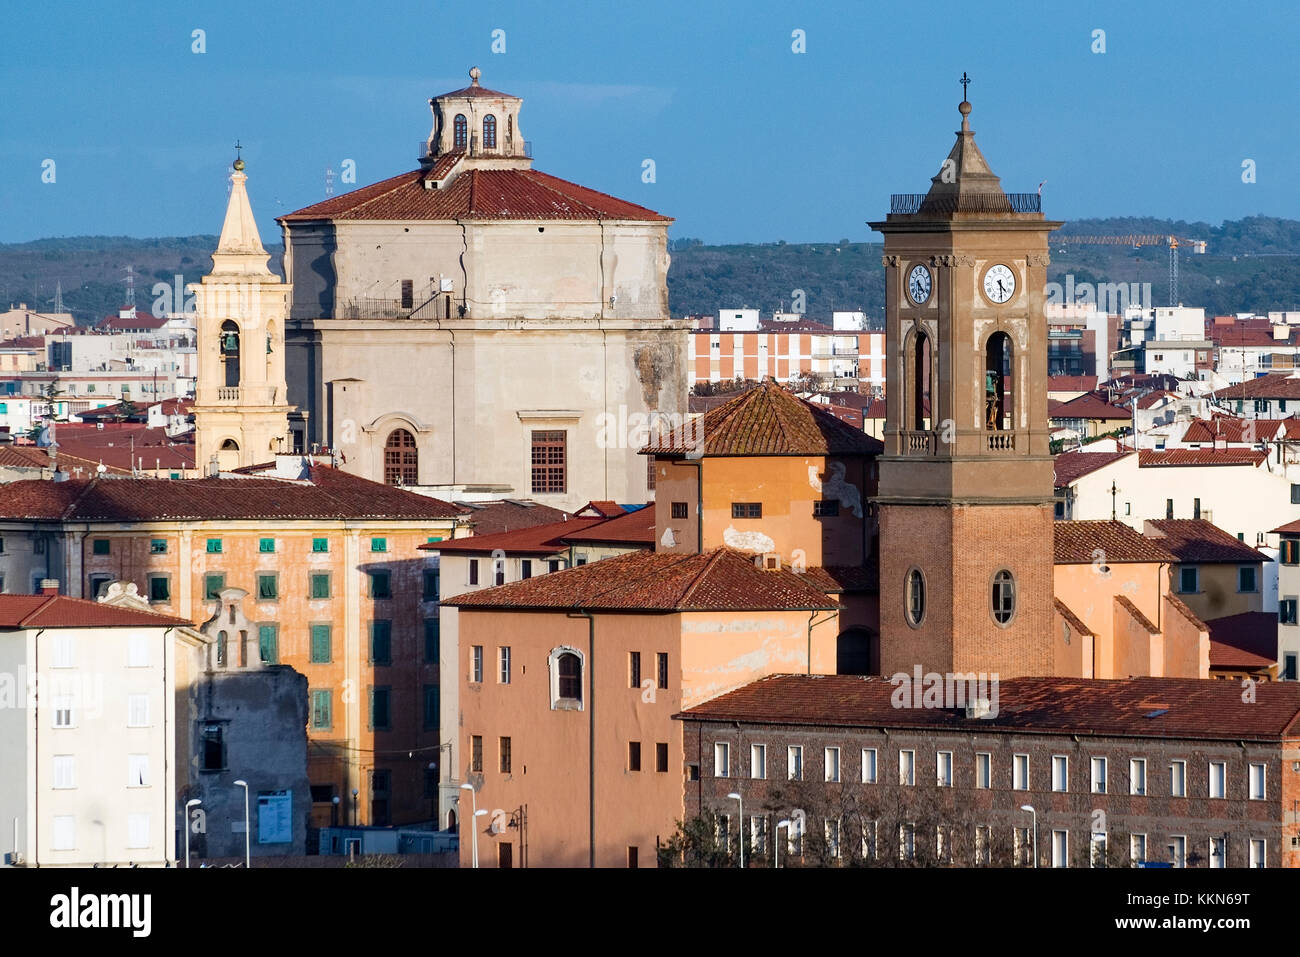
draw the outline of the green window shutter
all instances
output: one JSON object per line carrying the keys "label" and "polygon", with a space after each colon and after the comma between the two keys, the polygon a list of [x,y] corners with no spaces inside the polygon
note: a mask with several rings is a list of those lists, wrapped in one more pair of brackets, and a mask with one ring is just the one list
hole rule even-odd
{"label": "green window shutter", "polygon": [[424,655],[426,663],[438,664],[440,651],[440,621],[437,617],[424,620]]}
{"label": "green window shutter", "polygon": [[329,663],[331,659],[331,626],[327,624],[315,624],[310,627],[311,643],[311,655],[310,659],[312,663]]}
{"label": "green window shutter", "polygon": [[312,690],[312,723],[314,728],[327,729],[332,726],[332,690]]}
{"label": "green window shutter", "polygon": [[224,574],[210,574],[205,576],[205,600],[214,600],[218,598],[218,593],[225,588],[225,578]]}
{"label": "green window shutter", "polygon": [[164,602],[169,601],[170,597],[169,590],[169,581],[166,577],[158,576],[154,576],[149,578],[149,600],[156,602]]}
{"label": "green window shutter", "polygon": [[423,573],[423,589],[422,600],[427,601],[434,601],[438,600],[439,594],[439,569],[426,569]]}
{"label": "green window shutter", "polygon": [[95,555],[110,555],[110,540],[106,539],[94,539],[92,543],[92,553]]}
{"label": "green window shutter", "polygon": [[371,540],[371,552],[387,552],[387,545],[386,538],[380,537],[373,537]]}
{"label": "green window shutter", "polygon": [[370,696],[371,706],[370,710],[371,722],[371,728],[375,730],[388,730],[390,726],[390,689],[386,687],[376,687],[370,689]]}
{"label": "green window shutter", "polygon": [[264,553],[274,553],[276,549],[275,546],[275,539],[271,538],[261,538],[259,541],[259,552]]}
{"label": "green window shutter", "polygon": [[423,688],[424,724],[424,730],[432,730],[438,728],[440,703],[439,692],[439,686],[425,684]]}
{"label": "green window shutter", "polygon": [[373,620],[371,624],[371,661],[377,665],[387,665],[391,663],[391,620]]}
{"label": "green window shutter", "polygon": [[389,571],[384,570],[380,571],[375,571],[370,573],[371,581],[371,597],[375,599],[387,599],[391,598],[390,576]]}
{"label": "green window shutter", "polygon": [[431,536],[427,538],[427,543],[434,543],[439,542],[443,540],[443,536]]}
{"label": "green window shutter", "polygon": [[273,624],[259,626],[259,650],[262,662],[269,664],[278,664],[278,626]]}
{"label": "green window shutter", "polygon": [[312,538],[312,553],[323,553],[328,552],[329,548],[328,538]]}
{"label": "green window shutter", "polygon": [[211,538],[206,540],[206,553],[213,554],[222,553],[222,539],[213,539]]}
{"label": "green window shutter", "polygon": [[310,597],[313,599],[328,599],[330,596],[330,579],[328,573],[312,573],[310,577]]}
{"label": "green window shutter", "polygon": [[165,554],[168,549],[168,542],[164,539],[151,539],[150,550],[151,554]]}
{"label": "green window shutter", "polygon": [[257,584],[258,600],[275,600],[278,596],[278,588],[277,575],[273,574],[259,574],[257,577]]}

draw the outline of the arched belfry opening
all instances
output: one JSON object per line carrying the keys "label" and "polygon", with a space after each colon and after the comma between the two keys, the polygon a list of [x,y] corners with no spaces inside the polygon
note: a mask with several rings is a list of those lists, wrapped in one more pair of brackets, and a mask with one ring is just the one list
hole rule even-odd
{"label": "arched belfry opening", "polygon": [[905,359],[905,413],[904,430],[923,431],[929,428],[931,400],[931,381],[932,347],[930,338],[925,332],[918,329],[912,338]]}
{"label": "arched belfry opening", "polygon": [[224,370],[224,381],[226,387],[237,387],[240,383],[240,331],[238,326],[233,320],[227,320],[221,325],[220,338],[220,349]]}
{"label": "arched belfry opening", "polygon": [[984,423],[986,430],[1007,431],[1014,429],[1013,394],[1010,381],[1013,349],[1010,337],[1006,332],[995,332],[988,337],[985,350],[985,395]]}

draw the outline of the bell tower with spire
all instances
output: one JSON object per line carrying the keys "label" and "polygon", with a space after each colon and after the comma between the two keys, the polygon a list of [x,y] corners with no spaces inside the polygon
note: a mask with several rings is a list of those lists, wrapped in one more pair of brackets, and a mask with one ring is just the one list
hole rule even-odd
{"label": "bell tower with spire", "polygon": [[284,326],[291,289],[267,268],[269,257],[261,242],[246,190],[245,162],[240,157],[234,161],[228,205],[211,272],[189,288],[196,298],[198,369],[195,400],[196,466],[206,470],[214,455],[222,471],[272,460],[277,452],[293,452],[288,417],[297,410],[287,402],[284,350]]}
{"label": "bell tower with spire", "polygon": [[888,219],[869,224],[885,236],[887,396],[886,449],[879,466],[881,672],[995,672],[1003,677],[1052,674],[1053,474],[1046,407],[1047,335],[1044,302],[1049,233],[1062,224],[1044,220],[1038,194],[1007,194],[977,146],[970,125],[971,103],[963,98],[958,139],[925,193],[893,195]]}

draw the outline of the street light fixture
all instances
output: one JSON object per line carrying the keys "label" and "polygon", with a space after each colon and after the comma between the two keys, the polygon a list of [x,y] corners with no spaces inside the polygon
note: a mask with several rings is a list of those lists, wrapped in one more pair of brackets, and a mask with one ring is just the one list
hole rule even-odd
{"label": "street light fixture", "polygon": [[774,861],[775,867],[779,868],[779,832],[782,827],[786,827],[788,837],[791,824],[791,819],[784,819],[777,822],[775,826],[774,853]]}
{"label": "street light fixture", "polygon": [[460,789],[469,790],[471,794],[472,802],[472,814],[471,818],[472,838],[472,868],[478,868],[477,819],[479,813],[476,807],[476,793],[472,784],[467,782],[460,785]]}
{"label": "street light fixture", "polygon": [[745,822],[743,812],[743,797],[737,792],[732,792],[727,795],[727,798],[737,800],[739,804],[739,809],[738,813],[739,817],[738,837],[739,857],[739,867],[744,870],[744,848]]}
{"label": "street light fixture", "polygon": [[359,790],[355,788],[352,790],[353,808],[353,827],[357,827],[357,820],[358,800]]}
{"label": "street light fixture", "polygon": [[1021,805],[1020,810],[1027,811],[1031,814],[1032,824],[1032,837],[1033,867],[1038,868],[1037,842],[1038,832],[1036,816],[1036,810],[1031,804]]}
{"label": "street light fixture", "polygon": [[245,793],[245,816],[244,814],[246,853],[246,869],[251,867],[251,840],[249,806],[249,787],[246,781],[241,779],[234,782],[235,785],[243,788]]}
{"label": "street light fixture", "polygon": [[191,817],[190,813],[192,808],[202,803],[200,799],[195,798],[188,801],[185,806],[185,867],[190,868],[190,841]]}

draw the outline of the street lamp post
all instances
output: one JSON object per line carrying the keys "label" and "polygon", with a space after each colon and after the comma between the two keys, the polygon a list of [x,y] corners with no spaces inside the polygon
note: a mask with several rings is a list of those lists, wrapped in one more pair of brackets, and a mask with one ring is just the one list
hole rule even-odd
{"label": "street lamp post", "polygon": [[246,869],[251,867],[251,840],[249,806],[249,787],[246,781],[241,779],[234,782],[235,785],[243,788],[245,793],[245,814],[244,814],[246,854]]}
{"label": "street lamp post", "polygon": [[359,790],[355,788],[352,790],[353,808],[353,827],[357,827],[357,810]]}
{"label": "street lamp post", "polygon": [[1033,867],[1037,868],[1039,866],[1038,862],[1037,843],[1038,832],[1036,818],[1036,809],[1031,805],[1021,805],[1020,810],[1027,811],[1031,814],[1032,826],[1032,837]]}
{"label": "street lamp post", "polygon": [[739,804],[739,809],[738,813],[739,817],[738,837],[739,857],[739,867],[744,870],[744,848],[745,822],[743,812],[743,797],[737,792],[732,792],[727,795],[727,798],[737,800]]}
{"label": "street lamp post", "polygon": [[774,861],[775,867],[779,868],[779,857],[780,829],[784,826],[787,830],[787,836],[788,838],[791,822],[789,819],[784,819],[777,822],[775,826],[774,853]]}
{"label": "street lamp post", "polygon": [[331,798],[332,810],[332,825],[337,828],[339,824],[339,813],[340,797],[336,794]]}
{"label": "street lamp post", "polygon": [[472,868],[478,868],[477,820],[478,815],[478,811],[476,807],[476,793],[472,784],[467,782],[460,785],[461,789],[470,791],[472,800],[472,814],[471,818],[472,838]]}
{"label": "street lamp post", "polygon": [[202,803],[200,799],[195,798],[188,801],[185,806],[185,839],[184,843],[185,849],[185,867],[190,868],[190,847],[191,809],[196,806]]}

